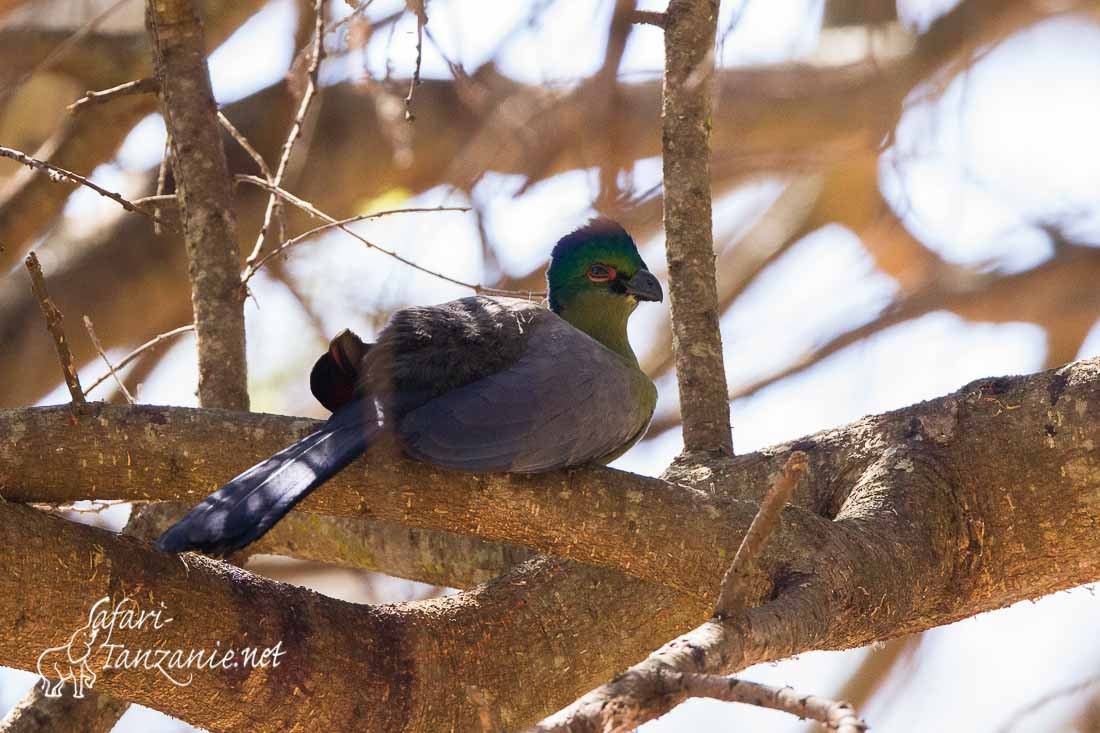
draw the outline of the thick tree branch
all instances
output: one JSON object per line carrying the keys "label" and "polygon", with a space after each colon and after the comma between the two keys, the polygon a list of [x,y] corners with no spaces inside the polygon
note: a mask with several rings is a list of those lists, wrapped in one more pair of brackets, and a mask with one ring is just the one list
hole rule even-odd
{"label": "thick tree branch", "polygon": [[[560,665],[538,663],[574,652],[574,646],[598,620],[588,614],[563,614],[571,599],[621,590],[613,580],[604,588],[572,581],[565,563],[541,560],[528,563],[505,578],[460,596],[400,606],[361,607],[298,588],[256,578],[227,565],[191,555],[175,557],[153,552],[137,542],[9,504],[0,504],[0,557],[8,570],[0,580],[0,590],[8,597],[30,577],[68,584],[66,592],[54,592],[48,605],[32,604],[0,604],[0,620],[15,631],[0,641],[0,663],[33,670],[41,639],[47,647],[60,643],[87,621],[88,604],[106,595],[118,600],[125,594],[157,607],[162,601],[174,620],[156,633],[122,634],[111,642],[134,648],[193,649],[282,643],[285,663],[269,670],[198,670],[190,687],[178,689],[153,670],[102,670],[95,689],[154,707],[213,731],[275,731],[305,727],[332,730],[468,730],[477,728],[471,697],[484,690],[504,727],[513,730],[582,691],[615,665],[619,648],[638,648],[648,634],[664,633],[682,617],[673,612],[656,610],[625,629],[609,629],[605,645]],[[538,633],[546,619],[562,614],[557,634]],[[498,664],[503,654],[522,668],[504,669]]]}
{"label": "thick tree branch", "polygon": [[[534,553],[524,548],[483,540],[473,536],[413,528],[396,523],[352,517],[329,516],[300,512],[288,515],[259,540],[233,557],[240,564],[256,555],[271,554],[373,571],[438,586],[467,589],[491,580],[534,557]],[[141,506],[136,525],[133,517],[130,524],[140,529],[139,537],[156,537],[178,520],[190,509],[192,505],[175,502],[158,502]]]}
{"label": "thick tree branch", "polygon": [[[796,491],[795,503],[833,517],[831,523],[800,510],[786,510],[775,541],[759,562],[769,581],[754,600],[775,599],[743,616],[751,631],[732,635],[713,624],[713,649],[696,662],[688,649],[672,646],[677,668],[692,672],[696,663],[726,671],[813,648],[841,648],[904,634],[1100,578],[1100,557],[1091,551],[1100,526],[1100,455],[1100,359],[1033,376],[980,380],[952,395],[823,433],[793,444],[811,457],[809,479]],[[439,471],[379,454],[347,470],[303,505],[307,510],[390,519],[413,525],[473,533],[620,568],[710,599],[753,511],[753,504],[721,498],[723,494],[759,495],[790,452],[788,447],[735,458],[725,474],[714,476],[719,496],[711,497],[642,477],[596,468],[532,477],[478,476]],[[207,410],[102,407],[95,418],[69,426],[64,407],[0,411],[0,484],[8,501],[59,501],[76,498],[197,498],[236,470],[311,429],[313,421]],[[68,584],[65,574],[39,574],[32,592],[1,593],[0,615],[22,612],[11,607],[50,598],[78,604],[79,592],[62,593],[50,584]],[[119,542],[130,562],[111,565],[121,584],[160,576],[160,556],[143,553],[134,543],[102,537],[95,543]],[[640,647],[627,644],[585,671],[589,683],[625,664]],[[68,531],[30,527],[22,514],[7,529],[53,537],[53,552],[70,552]],[[24,636],[0,662],[24,667],[29,649],[49,636]],[[587,634],[557,640],[557,653],[570,660],[589,644]],[[415,682],[405,686],[415,705],[435,708],[440,699]],[[0,554],[42,553],[19,536],[0,542]],[[674,602],[677,624],[699,616],[700,603]],[[501,658],[508,657],[506,626],[501,635],[483,638]],[[569,702],[548,691],[541,704]],[[206,603],[201,582],[190,604]],[[83,564],[64,562],[87,577]]]}
{"label": "thick tree branch", "polygon": [[129,703],[103,696],[94,701],[91,697],[74,698],[68,689],[61,697],[53,698],[44,697],[42,687],[36,684],[27,694],[0,722],[0,733],[52,733],[56,731],[70,731],[76,733],[109,733],[128,707]]}

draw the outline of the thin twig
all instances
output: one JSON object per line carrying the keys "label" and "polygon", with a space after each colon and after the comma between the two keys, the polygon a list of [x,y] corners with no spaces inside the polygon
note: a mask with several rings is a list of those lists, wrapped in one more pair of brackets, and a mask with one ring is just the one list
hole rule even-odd
{"label": "thin twig", "polygon": [[[167,174],[170,163],[171,155],[171,137],[170,133],[166,132],[164,147],[162,158],[158,171],[156,193],[155,199],[164,196],[167,180]],[[161,228],[159,220],[154,222],[154,234],[160,236],[161,232]],[[159,205],[154,207],[154,213],[158,218],[160,214]],[[177,200],[178,207],[178,199],[174,194],[169,197]]]}
{"label": "thin twig", "polygon": [[153,214],[144,210],[118,193],[104,188],[92,182],[85,177],[41,160],[34,158],[14,149],[0,146],[0,157],[9,158],[29,167],[44,172],[54,181],[68,180],[91,189],[101,195],[116,202],[126,210],[134,213],[138,213],[150,218],[155,222],[161,221]]}
{"label": "thin twig", "polygon": [[63,314],[49,296],[40,264],[33,250],[25,259],[25,264],[30,275],[33,292],[38,300],[45,319],[48,330],[53,339],[66,384],[72,397],[72,410],[77,414],[84,412],[87,405],[63,328]]}
{"label": "thin twig", "polygon": [[666,24],[666,17],[664,12],[656,11],[643,11],[635,10],[629,16],[630,22],[636,24],[645,24],[650,25],[664,29]]}
{"label": "thin twig", "polygon": [[178,197],[174,194],[163,194],[159,195],[152,195],[131,200],[136,205],[143,206],[153,204],[159,207],[163,206],[170,207],[178,207],[179,202]]}
{"label": "thin twig", "polygon": [[[359,17],[363,13],[372,5],[373,0],[366,0],[360,3],[347,16],[332,23],[325,29],[325,35],[331,34],[345,25]],[[371,25],[378,25],[377,21],[371,21]],[[403,14],[403,10],[397,13],[397,15]]]}
{"label": "thin twig", "polygon": [[861,733],[869,728],[859,717],[854,708],[849,703],[811,695],[801,694],[789,687],[776,687],[725,676],[693,674],[683,674],[683,688],[688,696],[710,698],[730,702],[736,702],[786,712],[801,718],[814,720],[839,733]]}
{"label": "thin twig", "polygon": [[[219,123],[252,159],[256,163],[264,177],[269,181],[274,182],[274,176],[260,153],[255,149],[244,135],[237,129],[220,109],[217,114]],[[280,238],[285,236],[286,225],[283,207],[277,204],[272,215],[278,219]]]}
{"label": "thin twig", "polygon": [[247,139],[219,109],[217,114],[219,123],[252,159],[257,164],[265,178],[271,182],[273,179],[272,173],[263,158]]}
{"label": "thin twig", "polygon": [[102,345],[95,332],[93,323],[87,315],[84,315],[83,319],[86,330],[93,345],[100,357],[107,367],[110,374],[114,379],[127,402],[132,405],[135,403],[135,399],[128,390],[104,351]]}
{"label": "thin twig", "polygon": [[[283,146],[279,162],[274,176],[265,175],[273,187],[279,187],[285,175],[294,146],[301,134],[304,120],[319,86],[319,70],[324,54],[324,0],[315,0],[314,5],[315,15],[315,31],[311,51],[312,56],[308,70],[308,82],[290,130]],[[246,260],[246,273],[253,269],[253,265],[259,257],[278,204],[278,195],[272,194],[268,200],[261,228],[253,249]]]}
{"label": "thin twig", "polygon": [[428,207],[395,209],[360,215],[320,225],[304,232],[284,242],[279,246],[266,254],[256,262],[254,266],[242,275],[242,284],[244,284],[271,259],[293,246],[318,233],[335,228],[342,228],[347,225],[362,221],[374,219],[393,214],[439,212],[447,211],[454,212],[463,212],[470,211],[469,207]]}
{"label": "thin twig", "polygon": [[159,90],[159,85],[156,79],[152,77],[148,77],[132,81],[100,91],[86,91],[85,96],[67,106],[68,111],[75,114],[92,105],[101,104],[122,96],[138,94],[156,94]]}
{"label": "thin twig", "polygon": [[[535,296],[545,296],[545,291],[529,292],[519,292],[492,288],[459,280],[416,264],[392,251],[374,244],[328,214],[321,211],[312,204],[280,188],[275,187],[261,178],[255,176],[238,174],[235,180],[260,187],[271,192],[304,211],[340,229],[371,249],[376,250],[415,270],[453,284],[470,289],[478,294],[529,299]],[[246,271],[244,279],[252,275]]]}
{"label": "thin twig", "polygon": [[803,451],[793,451],[779,475],[765,496],[739,547],[731,564],[724,576],[714,615],[720,619],[729,618],[741,612],[745,607],[749,585],[748,580],[756,566],[756,559],[779,522],[780,515],[799,480],[808,467],[808,457]]}
{"label": "thin twig", "polygon": [[[146,351],[155,347],[167,340],[181,334],[194,331],[194,324],[189,324],[158,335],[135,349],[121,359],[115,367],[116,370],[122,369],[135,359]],[[89,394],[98,386],[111,377],[110,373],[103,375],[96,379],[84,393],[85,395]]]}
{"label": "thin twig", "polygon": [[420,77],[421,71],[424,27],[427,22],[427,18],[425,6],[426,0],[414,0],[409,4],[417,18],[417,33],[416,56],[414,70],[407,95],[404,100],[405,104],[405,118],[407,122],[416,121],[411,109],[415,88],[422,82]]}

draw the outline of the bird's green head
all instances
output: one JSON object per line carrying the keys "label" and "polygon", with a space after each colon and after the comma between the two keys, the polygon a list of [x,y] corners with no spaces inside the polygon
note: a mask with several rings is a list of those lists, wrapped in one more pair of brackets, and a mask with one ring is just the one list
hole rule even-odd
{"label": "bird's green head", "polygon": [[632,361],[636,362],[627,337],[626,326],[628,318],[640,301],[660,301],[664,298],[661,285],[642,259],[632,238],[618,223],[606,218],[598,218],[560,239],[553,251],[547,275],[550,308],[575,327]]}

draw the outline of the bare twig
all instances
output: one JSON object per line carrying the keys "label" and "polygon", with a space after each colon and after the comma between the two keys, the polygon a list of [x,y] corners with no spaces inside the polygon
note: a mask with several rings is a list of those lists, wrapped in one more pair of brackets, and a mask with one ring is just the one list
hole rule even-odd
{"label": "bare twig", "polygon": [[168,207],[178,207],[179,202],[176,194],[160,194],[141,197],[132,201],[136,205],[143,206],[153,204],[159,207],[165,206]]}
{"label": "bare twig", "polygon": [[77,113],[92,105],[105,103],[121,96],[137,94],[155,94],[158,90],[158,84],[155,78],[149,77],[132,81],[100,91],[87,91],[84,96],[66,107],[72,113]]}
{"label": "bare twig", "polygon": [[415,121],[415,116],[410,109],[413,100],[415,88],[420,84],[420,78],[422,58],[424,26],[428,21],[425,8],[426,0],[409,0],[408,5],[415,14],[417,19],[417,33],[416,56],[413,75],[410,81],[409,90],[404,100],[405,106],[405,119],[409,122]]}
{"label": "bare twig", "polygon": [[[273,178],[269,172],[264,175],[274,187],[279,187],[286,173],[290,158],[295,145],[301,134],[305,118],[319,86],[319,70],[324,54],[324,0],[314,0],[315,20],[315,32],[312,44],[307,86],[300,103],[290,130],[284,143],[277,168]],[[268,200],[261,228],[254,246],[246,261],[245,281],[249,278],[262,249],[276,209],[279,203],[279,197],[273,193]]]}
{"label": "bare twig", "polygon": [[[194,324],[188,324],[158,335],[136,348],[120,360],[115,369],[121,369],[148,350],[154,348],[169,339],[181,334],[194,331]],[[83,394],[88,395],[97,387],[113,375],[109,373],[101,376],[94,381]]]}
{"label": "bare twig", "polygon": [[786,712],[801,718],[814,720],[839,733],[861,733],[869,728],[858,716],[855,710],[849,703],[799,693],[789,687],[776,687],[725,676],[712,675],[684,674],[682,682],[684,692],[691,697],[704,697],[731,702],[736,702]]}
{"label": "bare twig", "polygon": [[439,212],[445,211],[458,212],[470,211],[469,207],[455,207],[428,207],[393,209],[369,214],[365,214],[331,222],[310,229],[284,242],[258,260],[253,267],[242,275],[242,284],[246,284],[251,277],[263,267],[266,262],[288,249],[321,232],[335,228],[342,228],[347,225],[362,221],[378,218],[393,214]]}
{"label": "bare twig", "polygon": [[131,405],[135,403],[135,399],[126,387],[123,381],[108,358],[95,332],[93,323],[87,315],[84,315],[83,319],[85,327],[94,347],[107,368],[109,373],[114,379],[116,383],[127,402]]}
{"label": "bare twig", "polygon": [[257,165],[264,176],[267,180],[272,181],[273,177],[272,173],[261,155],[251,144],[247,139],[219,109],[217,115],[219,123],[252,159]]}
{"label": "bare twig", "polygon": [[748,580],[756,565],[756,559],[779,522],[781,511],[788,502],[795,487],[808,466],[808,458],[805,452],[796,451],[791,454],[778,477],[765,496],[737,551],[731,564],[724,576],[714,615],[720,619],[729,618],[739,613],[746,607]]}
{"label": "bare twig", "polygon": [[[459,280],[416,264],[392,251],[377,245],[363,237],[330,215],[318,209],[312,204],[280,188],[275,187],[261,178],[254,176],[237,174],[236,180],[263,188],[269,191],[295,206],[343,231],[370,248],[380,252],[415,270],[453,284],[467,288],[479,294],[508,297],[527,298],[544,296],[546,292],[519,292],[492,288]],[[245,277],[252,277],[246,269]]]}
{"label": "bare twig", "polygon": [[25,259],[25,264],[30,275],[33,290],[45,318],[48,331],[53,339],[66,384],[72,397],[74,413],[82,413],[86,407],[86,402],[73,361],[72,355],[63,328],[63,314],[49,296],[40,264],[35,253],[31,252]]}
{"label": "bare twig", "polygon": [[653,11],[644,11],[634,10],[630,16],[630,21],[635,24],[643,24],[650,25],[664,29],[666,24],[665,12]]}
{"label": "bare twig", "polygon": [[155,215],[141,208],[118,193],[104,188],[94,183],[87,178],[47,162],[34,158],[14,149],[0,146],[0,157],[9,158],[29,167],[43,172],[55,181],[68,180],[91,189],[97,193],[117,203],[126,210],[134,213],[138,213],[150,218],[155,222],[159,221]]}
{"label": "bare twig", "polygon": [[[156,191],[155,196],[149,198],[159,198],[164,196],[167,182],[167,174],[171,161],[171,136],[169,131],[166,135],[165,140],[161,163],[158,170]],[[154,234],[160,237],[161,231],[161,227],[159,222],[154,222]],[[154,208],[154,212],[159,218],[160,212],[159,205]],[[176,200],[176,195],[171,195],[170,198]],[[178,199],[175,204],[178,205]]]}

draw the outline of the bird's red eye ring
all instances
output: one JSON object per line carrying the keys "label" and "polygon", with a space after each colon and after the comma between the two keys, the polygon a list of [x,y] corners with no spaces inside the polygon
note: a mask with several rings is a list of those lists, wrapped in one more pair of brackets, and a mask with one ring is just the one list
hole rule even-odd
{"label": "bird's red eye ring", "polygon": [[588,279],[595,282],[604,282],[612,280],[616,277],[617,273],[615,268],[601,264],[592,264],[588,270],[587,275]]}

